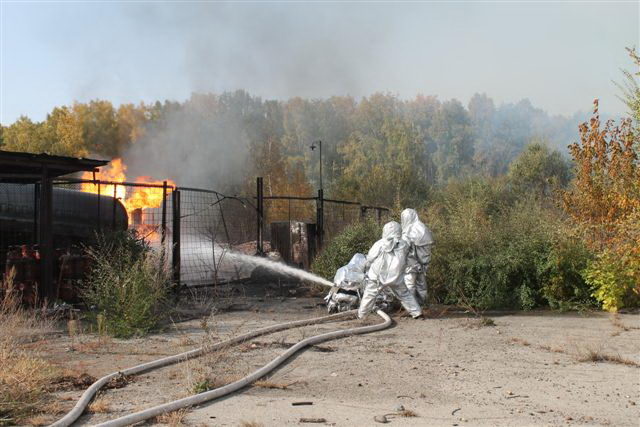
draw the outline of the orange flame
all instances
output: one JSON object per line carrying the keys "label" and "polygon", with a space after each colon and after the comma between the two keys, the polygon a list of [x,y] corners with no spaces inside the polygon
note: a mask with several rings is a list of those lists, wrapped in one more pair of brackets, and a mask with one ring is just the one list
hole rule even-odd
{"label": "orange flame", "polygon": [[[127,211],[131,223],[132,215],[133,211],[137,209],[156,208],[162,206],[163,194],[163,188],[159,187],[128,187],[131,191],[127,192],[127,186],[108,184],[102,184],[98,185],[93,183],[82,183],[81,187],[81,191],[95,193],[110,196],[114,196],[123,203]],[[125,182],[127,167],[119,157],[111,161],[109,167],[101,168],[100,172],[96,174],[96,179],[102,181]],[[141,176],[135,179],[135,183],[159,185],[163,185],[163,181],[155,181],[147,176]],[[81,178],[85,180],[93,180],[93,172],[85,172]],[[175,183],[171,180],[167,180],[168,187],[175,187]]]}
{"label": "orange flame", "polygon": [[[101,169],[99,173],[96,174],[96,179],[103,181],[108,181],[121,182],[126,180],[126,176],[125,174],[127,167],[123,164],[122,159],[116,158],[111,162],[109,167]],[[107,185],[103,184],[99,185],[92,183],[82,183],[81,187],[81,191],[110,196],[113,196],[122,201],[124,201],[126,196],[126,188],[122,186]],[[85,180],[93,180],[93,172],[84,172],[81,178]]]}

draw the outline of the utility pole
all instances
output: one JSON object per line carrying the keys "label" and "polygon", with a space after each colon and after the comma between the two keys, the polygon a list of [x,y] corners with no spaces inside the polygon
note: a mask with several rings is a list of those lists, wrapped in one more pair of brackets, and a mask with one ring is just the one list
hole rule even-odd
{"label": "utility pole", "polygon": [[319,166],[320,170],[320,174],[319,185],[320,190],[323,190],[323,184],[322,163],[322,141],[318,140],[312,143],[310,147],[313,152],[317,146],[319,149],[319,160],[320,164]]}
{"label": "utility pole", "polygon": [[318,140],[312,143],[310,147],[313,152],[317,146],[319,149],[320,173],[320,182],[319,180],[320,187],[318,191],[317,201],[316,206],[316,219],[317,245],[318,249],[321,249],[323,245],[324,235],[324,211],[323,207],[324,203],[323,187],[322,178],[322,142]]}

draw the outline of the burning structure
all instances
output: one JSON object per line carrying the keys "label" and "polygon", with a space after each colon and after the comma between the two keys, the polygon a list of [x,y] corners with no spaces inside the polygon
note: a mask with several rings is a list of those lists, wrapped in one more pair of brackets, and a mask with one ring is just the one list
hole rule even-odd
{"label": "burning structure", "polygon": [[140,176],[135,179],[134,184],[143,184],[138,187],[133,187],[131,191],[127,191],[127,186],[119,185],[127,181],[126,173],[127,167],[121,158],[114,158],[107,167],[101,168],[99,172],[86,172],[81,176],[82,180],[94,182],[82,182],[80,191],[90,193],[111,195],[122,203],[126,209],[129,219],[129,223],[139,227],[144,224],[143,215],[145,210],[161,207],[167,196],[167,187],[175,188],[175,184],[172,180],[156,181],[147,176]]}
{"label": "burning structure", "polygon": [[[87,223],[87,213],[92,210],[102,212],[100,196],[77,194],[53,188],[53,180],[61,176],[84,171],[93,171],[109,162],[100,160],[72,158],[68,157],[0,151],[0,244],[0,262],[8,267],[18,266],[18,273],[28,291],[28,295],[38,295],[51,300],[58,296],[53,281],[56,266],[55,257],[55,247],[63,239],[71,241],[85,237],[97,224],[92,226]],[[127,221],[120,211],[119,220],[117,207],[110,211],[112,225],[127,227]],[[70,211],[62,208],[61,202],[68,197],[75,198],[78,208]],[[62,230],[61,234],[53,233],[56,228]],[[104,219],[109,220],[109,213],[105,212]]]}
{"label": "burning structure", "polygon": [[[263,254],[266,248],[278,252],[284,263],[308,269],[315,254],[322,247],[322,235],[332,236],[349,223],[361,220],[371,212],[377,213],[378,222],[386,209],[364,206],[356,202],[331,200],[321,197],[265,196],[261,188],[262,180],[258,177],[256,197],[228,196],[210,189],[178,187],[171,181],[155,181],[148,177],[139,177],[127,182],[126,166],[122,159],[107,161],[18,153],[0,152],[0,264],[5,274],[14,269],[16,273],[15,279],[30,302],[37,296],[51,300],[59,299],[68,300],[73,294],[74,283],[82,279],[88,267],[81,248],[92,243],[97,233],[133,229],[153,247],[164,251],[163,259],[170,263],[175,284],[191,286],[208,286],[231,280],[253,277],[252,271],[242,267],[231,254]],[[69,177],[73,173],[83,173],[79,178]]]}
{"label": "burning structure", "polygon": [[[109,166],[107,161],[21,153],[0,152],[0,260],[5,276],[11,274],[14,283],[21,292],[26,303],[34,303],[37,298],[70,300],[74,298],[73,283],[82,279],[88,268],[88,263],[82,252],[81,247],[94,241],[97,232],[116,231],[134,228],[151,241],[159,241],[164,238],[165,222],[154,219],[161,216],[157,208],[166,206],[168,183],[152,181],[147,177],[139,177],[135,183],[124,184],[126,167],[119,158]],[[76,180],[62,178],[68,174],[83,172],[82,179]]]}

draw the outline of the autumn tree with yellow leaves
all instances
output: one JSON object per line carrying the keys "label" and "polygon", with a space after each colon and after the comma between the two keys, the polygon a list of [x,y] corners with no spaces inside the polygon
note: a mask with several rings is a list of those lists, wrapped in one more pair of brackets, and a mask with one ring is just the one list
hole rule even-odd
{"label": "autumn tree with yellow leaves", "polygon": [[639,158],[640,140],[631,119],[623,119],[617,127],[613,121],[601,122],[598,110],[598,101],[594,100],[593,118],[580,126],[580,141],[569,146],[575,165],[575,177],[570,189],[564,193],[563,201],[565,209],[579,227],[585,241],[598,255],[583,274],[594,291],[593,295],[607,310],[614,311],[626,306],[639,304],[640,300],[640,227],[640,167]]}

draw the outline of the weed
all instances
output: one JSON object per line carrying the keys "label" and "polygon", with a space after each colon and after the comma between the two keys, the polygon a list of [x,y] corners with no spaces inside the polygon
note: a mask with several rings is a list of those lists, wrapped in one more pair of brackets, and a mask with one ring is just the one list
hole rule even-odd
{"label": "weed", "polygon": [[156,417],[155,420],[157,423],[169,425],[171,427],[176,427],[184,425],[183,420],[187,413],[187,409],[181,409],[171,412],[165,413]]}
{"label": "weed", "polygon": [[523,339],[514,337],[515,338],[511,338],[511,342],[519,344],[525,346],[531,346],[531,343]]}
{"label": "weed", "polygon": [[215,388],[212,383],[210,379],[206,378],[193,384],[193,393],[195,394],[199,394],[210,390]]}
{"label": "weed", "polygon": [[105,396],[97,396],[91,403],[88,407],[88,411],[91,413],[107,413],[111,411],[110,402]]}
{"label": "weed", "polygon": [[[614,355],[604,353],[601,348],[597,348],[587,347],[588,348],[579,349],[575,355],[575,359],[580,362],[607,362],[621,364],[629,366],[640,367],[640,363],[633,360],[624,358],[618,354]],[[513,337],[510,341],[514,343],[529,347],[530,346],[538,349],[556,353],[569,354],[569,352],[561,348],[548,345],[534,345],[523,339]]]}
{"label": "weed", "polygon": [[55,319],[48,319],[40,312],[36,310],[29,310],[22,307],[20,293],[13,286],[14,271],[11,271],[4,280],[5,295],[0,301],[0,425],[22,423],[26,418],[36,416],[48,402],[47,395],[47,389],[56,372],[50,363],[40,358],[34,349],[33,343],[40,339],[42,332],[53,329]]}
{"label": "weed", "polygon": [[558,347],[553,347],[549,345],[539,345],[538,348],[551,352],[558,353],[565,353],[567,352],[563,349]]}
{"label": "weed", "polygon": [[[25,423],[32,426],[46,426],[51,424],[51,417],[46,415],[36,415],[25,420]],[[1,422],[4,420],[0,419],[0,425],[5,425]]]}
{"label": "weed", "polygon": [[581,362],[607,362],[626,365],[636,367],[640,367],[640,363],[634,361],[629,359],[624,358],[618,354],[614,355],[604,353],[599,349],[588,348],[583,351],[577,356],[577,360]]}
{"label": "weed", "polygon": [[135,335],[145,334],[156,327],[162,316],[162,307],[169,289],[169,274],[162,255],[156,254],[132,232],[99,236],[96,248],[88,248],[87,252],[92,261],[92,270],[84,285],[83,296],[89,306],[96,307],[96,322],[100,331],[109,333],[117,337],[128,338]]}
{"label": "weed", "polygon": [[482,316],[474,318],[464,320],[463,325],[465,328],[472,329],[478,329],[484,327],[492,327],[496,326],[494,320],[488,317],[480,315]]}
{"label": "weed", "polygon": [[257,381],[253,383],[254,386],[263,388],[272,389],[276,389],[285,390],[294,385],[299,383],[299,381],[295,381],[290,383],[278,383],[265,380],[263,381]]}
{"label": "weed", "polygon": [[621,330],[619,331],[615,331],[618,333],[615,335],[619,335],[619,333],[623,331],[626,332],[636,329],[640,329],[640,327],[634,326],[628,326],[623,323],[618,313],[612,313],[609,319],[614,327],[615,327]]}
{"label": "weed", "polygon": [[412,410],[404,409],[404,410],[397,412],[397,415],[408,418],[413,417],[418,417],[418,414]]}

